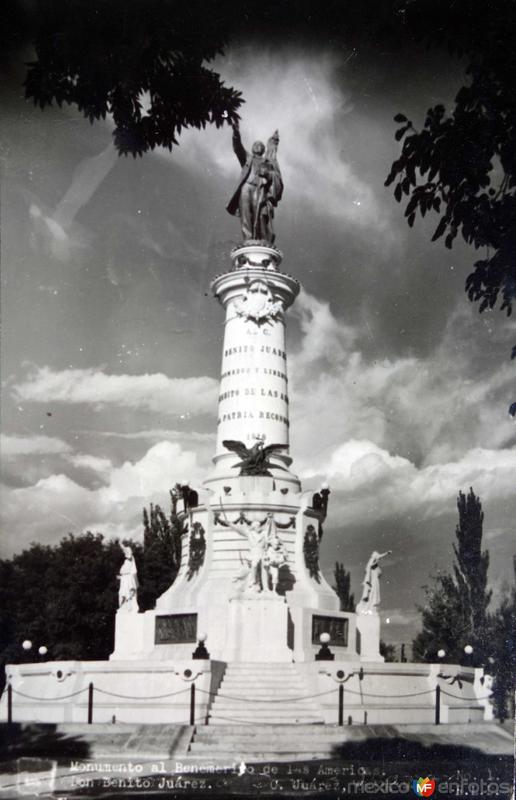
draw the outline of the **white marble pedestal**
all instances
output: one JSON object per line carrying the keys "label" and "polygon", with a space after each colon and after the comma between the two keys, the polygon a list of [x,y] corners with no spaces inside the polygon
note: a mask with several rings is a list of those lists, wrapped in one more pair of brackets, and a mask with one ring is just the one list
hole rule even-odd
{"label": "white marble pedestal", "polygon": [[378,613],[375,612],[371,613],[357,613],[356,618],[356,626],[360,636],[360,659],[364,661],[384,662],[384,658],[380,653],[379,647],[380,645],[380,617]]}
{"label": "white marble pedestal", "polygon": [[284,598],[272,595],[268,598],[259,594],[255,597],[232,598],[229,602],[227,652],[227,660],[239,662],[292,662],[292,652],[287,644],[288,624],[288,608]]}

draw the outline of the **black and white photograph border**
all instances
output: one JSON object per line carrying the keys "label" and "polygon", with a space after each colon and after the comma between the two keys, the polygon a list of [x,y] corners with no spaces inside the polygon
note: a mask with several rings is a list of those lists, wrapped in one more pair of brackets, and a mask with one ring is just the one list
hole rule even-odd
{"label": "black and white photograph border", "polygon": [[9,0],[1,53],[2,490],[0,572],[0,798],[35,797],[372,797],[513,796],[516,582],[514,543],[516,452],[516,260],[514,139],[516,7],[512,1],[422,0],[274,3],[187,0]]}

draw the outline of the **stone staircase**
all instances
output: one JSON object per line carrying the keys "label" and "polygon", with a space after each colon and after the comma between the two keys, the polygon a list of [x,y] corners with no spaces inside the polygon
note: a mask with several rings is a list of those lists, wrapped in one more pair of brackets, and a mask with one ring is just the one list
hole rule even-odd
{"label": "stone staircase", "polygon": [[[477,753],[494,756],[513,756],[513,732],[510,725],[503,726],[492,722],[453,724],[437,726],[428,724],[359,726],[267,724],[247,725],[197,726],[187,756],[182,760],[200,764],[216,763],[230,766],[241,763],[290,762],[323,759],[337,760],[346,759],[346,750],[350,747],[351,761],[357,761],[357,748],[363,748],[362,758],[366,761],[374,760],[376,751],[383,753],[383,757],[399,760],[399,752],[412,753],[412,759],[424,758],[430,747],[439,746],[443,749],[448,748],[451,760],[457,759],[457,748],[475,748]],[[380,751],[375,745],[375,740],[380,743]]]}
{"label": "stone staircase", "polygon": [[267,724],[260,723],[253,725],[226,724],[223,726],[197,726],[187,757],[195,761],[212,761],[229,765],[245,762],[256,762],[306,760],[328,758],[335,754],[335,750],[343,741],[343,729],[332,726],[308,724]]}
{"label": "stone staircase", "polygon": [[324,721],[316,700],[309,699],[310,691],[293,663],[228,663],[223,679],[209,711],[208,717],[210,725],[250,724],[254,726],[262,724],[318,724]]}

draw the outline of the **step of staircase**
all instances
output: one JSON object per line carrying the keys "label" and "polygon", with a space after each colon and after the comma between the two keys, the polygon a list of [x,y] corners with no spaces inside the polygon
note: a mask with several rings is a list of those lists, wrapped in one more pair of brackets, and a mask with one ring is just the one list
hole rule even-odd
{"label": "step of staircase", "polygon": [[[271,688],[270,684],[257,686],[249,686],[249,684],[238,686],[233,686],[233,684],[227,684],[224,680],[224,690],[220,689],[221,693],[226,697],[265,697],[270,696],[270,692]],[[307,691],[306,686],[280,686],[277,690],[281,692],[281,697],[307,697]]]}
{"label": "step of staircase", "polygon": [[[255,742],[251,741],[247,742],[243,741],[234,745],[231,751],[240,755],[251,754],[257,752],[269,751],[277,753],[292,752],[301,752],[312,753],[315,747],[318,751],[331,752],[333,748],[342,744],[342,740],[319,740],[312,742],[308,741],[300,744],[284,739],[276,739],[278,740],[267,742],[261,741]],[[192,753],[208,755],[210,753],[228,753],[228,748],[225,739],[216,743],[203,743],[195,741],[190,748]]]}
{"label": "step of staircase", "polygon": [[253,662],[247,661],[245,662],[230,662],[230,665],[233,672],[252,671],[259,671],[263,672],[270,671],[290,671],[295,670],[296,666],[293,662]]}
{"label": "step of staircase", "polygon": [[[320,726],[324,729],[319,733],[314,732],[310,735],[297,736],[297,734],[289,735],[277,730],[273,733],[265,734],[261,732],[261,725],[254,728],[239,726],[244,729],[237,734],[226,731],[232,727],[228,725],[224,729],[223,736],[225,744],[230,744],[247,749],[252,746],[263,745],[263,750],[276,743],[281,743],[294,739],[301,749],[313,748],[314,741],[328,743],[346,741],[346,733],[330,730],[325,730],[326,726]],[[218,728],[207,733],[203,730],[197,731],[195,735],[195,743],[200,745],[213,746],[219,746],[221,739],[221,732]]]}
{"label": "step of staircase", "polygon": [[303,724],[318,724],[322,721],[317,715],[299,714],[297,717],[291,714],[286,715],[272,714],[269,716],[257,719],[251,711],[247,717],[244,713],[240,714],[234,713],[230,715],[222,712],[220,714],[214,713],[209,716],[210,725],[224,726],[229,723],[229,725],[239,723],[245,725],[257,726],[263,723],[270,724],[274,723],[279,725],[296,723]]}
{"label": "step of staircase", "polygon": [[[327,759],[332,757],[333,753],[327,750],[313,751],[302,753],[296,750],[281,752],[270,750],[258,751],[246,754],[241,754],[235,750],[231,753],[214,753],[208,757],[210,765],[228,769],[233,768],[242,761],[249,763],[286,762],[302,761]],[[206,753],[198,754],[194,753],[190,753],[181,760],[185,763],[204,765],[207,761],[207,757]]]}

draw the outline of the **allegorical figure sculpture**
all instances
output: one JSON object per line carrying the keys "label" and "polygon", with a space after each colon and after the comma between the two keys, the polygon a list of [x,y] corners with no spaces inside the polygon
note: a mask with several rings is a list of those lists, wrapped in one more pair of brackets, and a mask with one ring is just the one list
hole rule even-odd
{"label": "allegorical figure sculpture", "polygon": [[275,239],[273,227],[274,210],[282,197],[283,183],[277,160],[277,151],[279,136],[277,130],[268,141],[267,148],[260,140],[253,143],[251,154],[246,150],[242,143],[238,124],[233,124],[233,148],[242,168],[240,179],[227,207],[229,213],[240,217],[243,241],[256,240],[272,245]]}
{"label": "allegorical figure sculpture", "polygon": [[392,550],[382,553],[375,551],[371,554],[366,566],[364,579],[362,583],[363,587],[362,597],[356,608],[357,613],[373,613],[375,609],[380,603],[380,582],[381,570],[379,564],[380,560],[391,554]]}
{"label": "allegorical figure sculpture", "polygon": [[120,570],[118,577],[120,582],[119,589],[119,609],[129,612],[133,612],[138,611],[137,597],[138,581],[136,565],[131,546],[122,546],[122,550],[125,558]]}
{"label": "allegorical figure sculpture", "polygon": [[274,519],[272,518],[268,534],[268,541],[263,561],[267,575],[267,583],[266,590],[272,591],[273,593],[277,593],[279,577],[279,569],[287,563],[287,554],[284,546],[277,534]]}
{"label": "allegorical figure sculpture", "polygon": [[[273,513],[269,512],[262,523],[257,520],[241,525],[237,525],[229,521],[221,503],[226,526],[248,540],[249,549],[249,567],[246,588],[257,593],[262,592],[267,593],[271,591],[269,584],[269,576],[271,577],[273,593],[277,588],[279,567],[286,563],[286,554],[277,534]],[[239,574],[238,579],[242,578],[244,574]]]}

